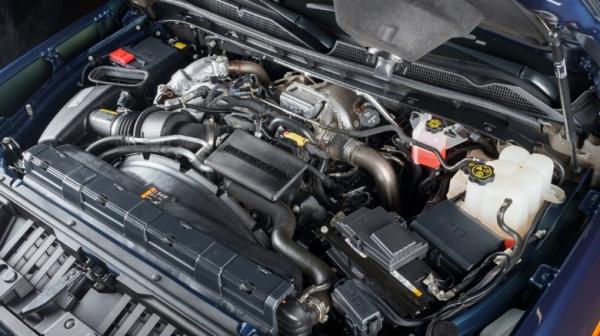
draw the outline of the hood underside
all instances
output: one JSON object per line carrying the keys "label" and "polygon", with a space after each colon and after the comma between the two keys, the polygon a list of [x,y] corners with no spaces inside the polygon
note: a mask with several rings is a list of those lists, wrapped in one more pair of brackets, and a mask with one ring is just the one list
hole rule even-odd
{"label": "hood underside", "polygon": [[460,37],[468,37],[471,31],[478,26],[487,29],[529,45],[541,46],[545,41],[534,16],[513,1],[456,0],[380,0],[367,2],[359,0],[334,0],[336,20],[339,26],[355,40],[365,46],[390,53],[407,61],[415,61],[450,39]]}

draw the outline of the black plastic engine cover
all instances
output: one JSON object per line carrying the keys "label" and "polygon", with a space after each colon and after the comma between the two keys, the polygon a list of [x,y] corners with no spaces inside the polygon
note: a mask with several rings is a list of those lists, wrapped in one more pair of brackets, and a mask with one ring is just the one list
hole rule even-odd
{"label": "black plastic engine cover", "polygon": [[305,163],[286,152],[241,130],[237,130],[206,159],[205,163],[219,173],[264,197],[272,201],[277,201],[280,197],[299,185],[300,178],[307,167]]}
{"label": "black plastic engine cover", "polygon": [[[288,260],[249,241],[222,223],[187,208],[173,197],[154,186],[149,186],[74,146],[66,145],[57,148],[39,143],[24,154],[26,171],[24,180],[27,185],[49,198],[60,197],[81,211],[101,221],[115,231],[104,233],[108,235],[120,234],[167,261],[222,297],[241,310],[268,325],[275,326],[277,305],[294,290],[293,282],[300,283],[300,275]],[[218,211],[208,205],[207,211]]]}

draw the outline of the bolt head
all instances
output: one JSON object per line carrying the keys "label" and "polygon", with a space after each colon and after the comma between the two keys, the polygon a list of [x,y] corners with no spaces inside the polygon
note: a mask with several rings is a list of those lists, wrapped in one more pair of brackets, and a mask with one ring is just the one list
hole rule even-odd
{"label": "bolt head", "polygon": [[65,321],[64,326],[65,329],[70,329],[74,327],[75,323],[74,319],[69,319]]}
{"label": "bolt head", "polygon": [[15,271],[10,269],[6,269],[3,273],[2,276],[2,280],[7,283],[11,283],[17,280],[18,276],[16,272]]}
{"label": "bolt head", "polygon": [[161,276],[158,274],[152,274],[151,276],[151,280],[155,281],[159,281],[161,280]]}

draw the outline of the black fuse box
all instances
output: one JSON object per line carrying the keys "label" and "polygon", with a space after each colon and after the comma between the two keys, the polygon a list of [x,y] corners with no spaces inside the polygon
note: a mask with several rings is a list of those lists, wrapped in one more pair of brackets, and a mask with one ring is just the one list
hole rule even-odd
{"label": "black fuse box", "polygon": [[469,215],[461,210],[453,203],[449,201],[443,201],[421,214],[411,223],[411,227],[429,242],[431,249],[430,258],[438,268],[459,276],[470,271],[486,257],[501,248],[502,240]]}

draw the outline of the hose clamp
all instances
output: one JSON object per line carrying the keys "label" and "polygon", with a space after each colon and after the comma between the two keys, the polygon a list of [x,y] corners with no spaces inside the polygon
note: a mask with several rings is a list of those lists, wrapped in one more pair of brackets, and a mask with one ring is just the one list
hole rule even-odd
{"label": "hose clamp", "polygon": [[317,319],[319,323],[323,323],[327,322],[328,318],[328,315],[330,307],[322,301],[312,296],[307,298],[306,303],[307,307],[308,307],[317,313]]}

